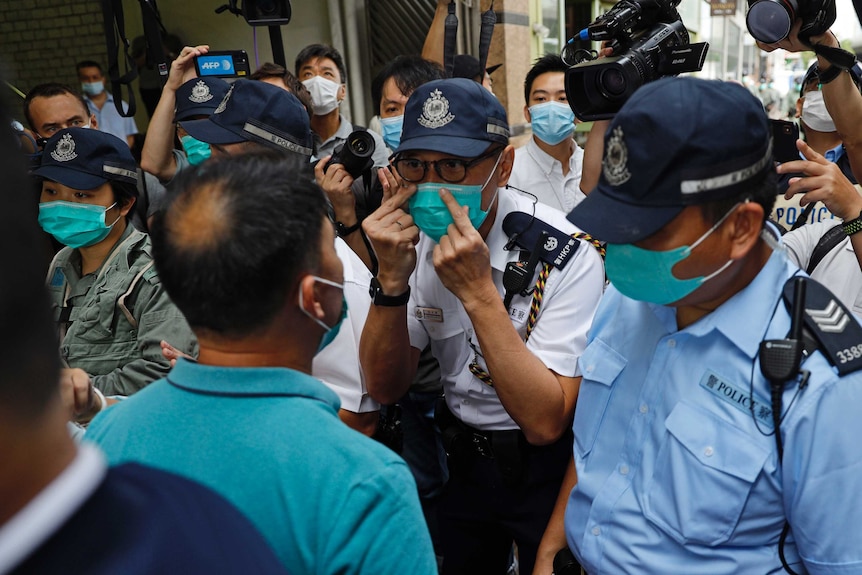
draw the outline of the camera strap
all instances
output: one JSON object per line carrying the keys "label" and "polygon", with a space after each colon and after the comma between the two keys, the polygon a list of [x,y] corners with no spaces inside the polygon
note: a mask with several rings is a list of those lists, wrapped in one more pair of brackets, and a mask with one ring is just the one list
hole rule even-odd
{"label": "camera strap", "polygon": [[480,31],[479,54],[480,70],[483,80],[487,64],[488,55],[495,25],[497,20],[494,8],[494,0],[492,0],[488,10],[481,15],[481,26]]}
{"label": "camera strap", "polygon": [[443,61],[446,77],[451,79],[454,69],[454,55],[456,47],[457,38],[458,20],[456,13],[456,4],[455,0],[450,0],[448,7],[448,14],[445,19],[444,26],[444,40]]}
{"label": "camera strap", "polygon": [[163,34],[168,34],[162,23],[156,2],[156,0],[140,0],[142,11],[142,17],[145,41],[146,41],[146,58],[147,64],[155,67],[159,74],[163,86],[166,81],[168,76],[168,66],[165,54],[162,40]]}
{"label": "camera strap", "polygon": [[[134,117],[136,110],[135,96],[131,86],[132,81],[137,78],[137,68],[129,53],[130,45],[125,35],[123,5],[122,0],[102,0],[102,7],[108,59],[108,74],[111,84],[111,93],[114,99],[114,104],[121,117]],[[120,72],[119,55],[120,41],[122,44],[127,72],[121,76]],[[128,106],[126,110],[123,109],[123,85],[127,86],[128,97],[127,98]]]}

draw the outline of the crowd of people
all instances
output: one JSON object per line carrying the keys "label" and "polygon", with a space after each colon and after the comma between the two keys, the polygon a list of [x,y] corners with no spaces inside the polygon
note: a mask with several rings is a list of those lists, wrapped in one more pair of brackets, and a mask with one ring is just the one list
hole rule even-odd
{"label": "crowd of people", "polygon": [[[524,113],[532,134],[520,149],[510,145],[510,121],[478,59],[461,55],[448,78],[437,45],[386,63],[371,84],[376,117],[367,128],[353,124],[342,111],[347,74],[341,53],[317,43],[299,51],[292,71],[267,63],[246,80],[197,77],[193,59],[209,52],[207,45],[185,46],[176,55],[149,124],[139,163],[130,151],[137,128],[119,114],[97,61],[78,64],[81,91],[56,82],[35,86],[23,102],[33,153],[27,161],[10,133],[0,141],[10,203],[0,213],[0,235],[13,260],[0,282],[0,323],[7,327],[0,357],[0,573],[53,573],[532,574],[862,573],[861,499],[854,497],[855,472],[862,467],[862,325],[862,197],[854,175],[862,174],[861,81],[830,31],[805,40],[821,48],[799,91],[799,160],[775,163],[771,124],[762,103],[738,83],[683,77],[663,78],[640,87],[611,120],[595,122],[583,150],[574,140],[575,118],[564,85],[566,66],[556,54],[539,57],[524,79]],[[777,196],[827,210],[831,217],[788,231],[774,219]],[[360,169],[345,161],[345,149],[357,138],[374,146]],[[796,25],[787,39],[761,49],[807,50]]]}

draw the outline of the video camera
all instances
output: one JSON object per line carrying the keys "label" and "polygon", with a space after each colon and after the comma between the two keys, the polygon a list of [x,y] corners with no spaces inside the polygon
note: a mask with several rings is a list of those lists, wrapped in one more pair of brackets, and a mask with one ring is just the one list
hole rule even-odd
{"label": "video camera", "polygon": [[607,46],[613,49],[613,56],[598,58],[586,50],[575,50],[573,37],[560,55],[569,67],[565,77],[565,86],[569,104],[576,116],[583,121],[609,119],[617,113],[625,101],[641,86],[662,77],[701,70],[708,50],[708,43],[691,44],[688,32],[676,8],[681,0],[622,0],[581,31],[577,39],[608,42]]}
{"label": "video camera", "polygon": [[834,22],[836,18],[836,9],[835,0],[748,0],[749,8],[746,17],[746,25],[749,32],[756,40],[769,44],[779,42],[787,37],[794,21],[799,18],[803,21],[798,36],[807,43],[810,37],[826,32]]}

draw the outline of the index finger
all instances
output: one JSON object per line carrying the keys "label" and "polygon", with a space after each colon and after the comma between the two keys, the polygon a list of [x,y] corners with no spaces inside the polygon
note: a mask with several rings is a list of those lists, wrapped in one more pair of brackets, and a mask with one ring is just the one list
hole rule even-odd
{"label": "index finger", "polygon": [[448,189],[442,187],[439,193],[441,198],[448,209],[453,218],[453,221],[457,229],[463,234],[468,232],[474,229],[465,206],[460,205]]}
{"label": "index finger", "polygon": [[416,186],[412,184],[408,185],[403,181],[402,184],[397,187],[390,197],[382,202],[381,206],[377,211],[381,217],[382,216],[391,213],[396,210],[400,209],[406,204],[408,200],[416,191]]}

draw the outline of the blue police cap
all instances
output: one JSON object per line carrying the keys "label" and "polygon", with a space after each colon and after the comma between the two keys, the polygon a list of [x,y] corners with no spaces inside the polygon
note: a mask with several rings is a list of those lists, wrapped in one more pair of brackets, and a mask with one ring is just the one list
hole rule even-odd
{"label": "blue police cap", "polygon": [[771,133],[767,116],[760,101],[739,84],[688,77],[659,79],[638,89],[616,115],[605,134],[602,170],[598,185],[567,217],[570,221],[593,236],[607,242],[621,244],[637,242],[655,233],[689,205],[699,205],[740,195],[773,168]]}
{"label": "blue police cap", "polygon": [[246,141],[256,142],[281,151],[288,151],[311,157],[313,145],[307,110],[294,95],[281,88],[259,81],[238,79],[232,85],[209,119],[183,122],[183,127],[193,138],[211,144],[228,144]]}
{"label": "blue police cap", "polygon": [[137,166],[127,143],[113,135],[93,129],[88,129],[76,127],[60,130],[51,137],[45,145],[40,160],[40,166],[32,172],[38,176],[77,190],[92,190],[109,181],[119,181],[133,184],[137,183]]}
{"label": "blue police cap", "polygon": [[452,78],[429,82],[418,87],[411,95],[405,108],[402,136],[397,153],[413,150],[423,150],[439,152],[467,158],[480,156],[492,144],[508,145],[509,129],[506,112],[495,96],[475,81],[462,78]]}
{"label": "blue police cap", "polygon": [[220,78],[212,77],[203,77],[191,79],[179,87],[176,93],[176,100],[175,121],[181,121],[202,115],[209,116],[214,112],[230,88],[230,84]]}

